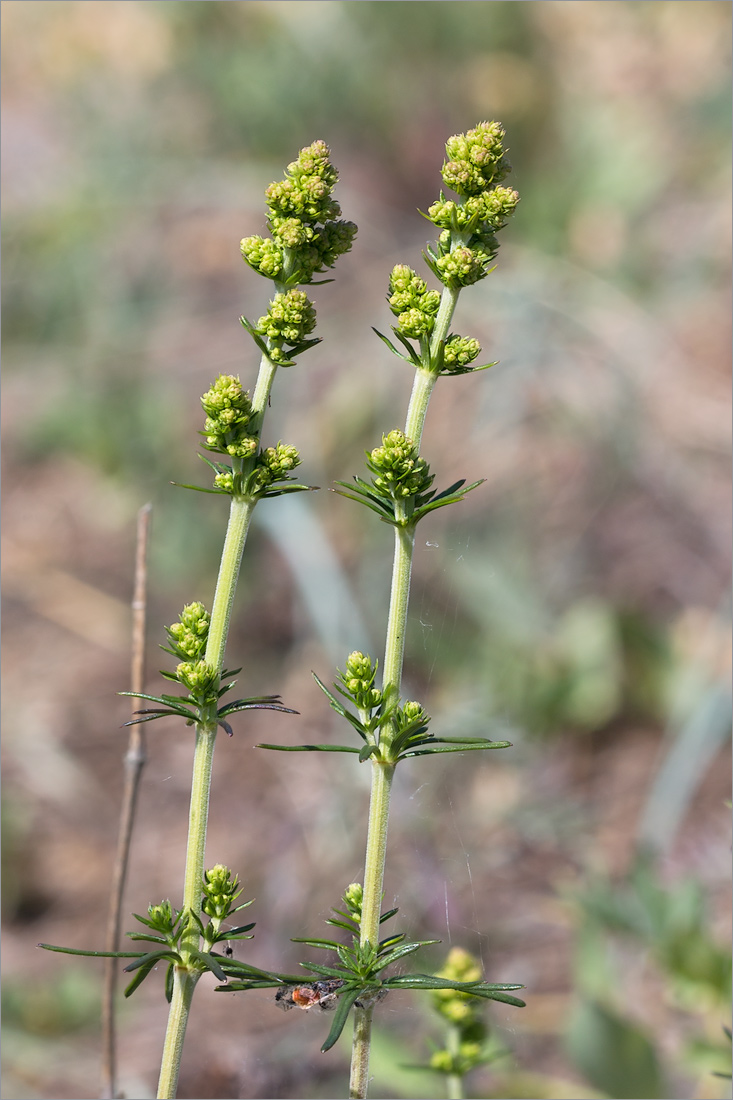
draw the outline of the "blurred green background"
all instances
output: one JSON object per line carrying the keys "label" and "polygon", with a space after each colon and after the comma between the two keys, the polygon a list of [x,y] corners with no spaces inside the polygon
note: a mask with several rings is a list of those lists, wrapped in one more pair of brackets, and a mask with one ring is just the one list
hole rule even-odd
{"label": "blurred green background", "polygon": [[[100,965],[37,952],[37,941],[101,948],[124,756],[130,595],[136,509],[153,501],[148,679],[155,688],[162,628],[193,598],[210,602],[226,516],[220,500],[171,488],[170,481],[199,481],[200,395],[220,371],[254,382],[257,356],[237,317],[264,313],[270,287],[241,264],[239,238],[264,231],[263,189],[306,144],[323,137],[342,176],[336,195],[360,234],[329,285],[315,291],[322,344],[277,379],[267,433],[301,448],[303,479],[324,487],[361,470],[364,449],[402,421],[412,378],[370,332],[391,324],[384,293],[395,262],[420,267],[427,225],[417,212],[436,198],[445,139],[487,118],[504,122],[521,206],[504,234],[496,273],[461,297],[455,328],[480,339],[493,370],[438,384],[422,447],[440,481],[487,479],[465,503],[420,525],[406,674],[407,690],[433,713],[435,730],[508,736],[515,747],[478,763],[461,757],[403,765],[395,793],[386,892],[410,935],[444,941],[421,965],[439,967],[451,942],[478,954],[488,980],[525,982],[527,1009],[489,1010],[501,1058],[470,1078],[468,1095],[486,1097],[727,1097],[729,1065],[730,785],[730,4],[726,2],[315,2],[13,2],[2,3],[5,716],[4,759],[5,1098],[98,1096]],[[309,672],[327,681],[352,647],[381,653],[392,549],[388,530],[325,491],[261,506],[245,561],[229,650],[245,695],[277,691],[302,717],[256,716],[218,746],[208,854],[240,872],[258,933],[243,957],[280,970],[297,965],[289,936],[316,935],[346,885],[361,874],[369,777],[344,757],[267,756],[253,742],[321,740],[340,734]],[[324,1019],[279,1014],[267,995],[221,996],[201,982],[183,1064],[180,1097],[342,1096],[348,1044],[320,1056]],[[189,731],[165,724],[151,731],[126,909],[177,896],[182,875],[191,755]],[[426,1058],[440,1026],[418,999],[395,994],[381,1007],[372,1096],[442,1096],[442,1082],[403,1069]],[[149,982],[121,1012],[121,1087],[129,1098],[154,1096],[165,1017],[162,991]]]}

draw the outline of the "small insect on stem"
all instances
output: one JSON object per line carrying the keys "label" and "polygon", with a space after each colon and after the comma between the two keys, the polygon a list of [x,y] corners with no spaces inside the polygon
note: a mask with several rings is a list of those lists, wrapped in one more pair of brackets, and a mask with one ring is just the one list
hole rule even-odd
{"label": "small insect on stem", "polygon": [[337,1001],[337,992],[345,983],[339,979],[331,979],[317,981],[300,985],[288,985],[278,990],[275,996],[275,1000],[279,1007],[286,1011],[294,1007],[307,1010],[317,1006],[324,1011],[329,1011],[335,1009]]}

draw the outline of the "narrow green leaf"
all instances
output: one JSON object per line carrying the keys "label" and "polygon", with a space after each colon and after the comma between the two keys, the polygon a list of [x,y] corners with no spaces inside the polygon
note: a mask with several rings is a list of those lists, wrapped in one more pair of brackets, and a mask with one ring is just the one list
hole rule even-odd
{"label": "narrow green leaf", "polygon": [[164,958],[168,958],[177,963],[181,962],[179,954],[170,949],[148,952],[140,956],[135,961],[124,968],[124,972],[132,972],[142,966],[146,966],[151,960],[153,964]]}
{"label": "narrow green leaf", "polygon": [[441,753],[450,753],[470,751],[482,751],[502,748],[511,747],[511,743],[507,742],[492,742],[485,744],[475,744],[471,743],[465,744],[443,746],[439,745],[432,747],[418,749],[414,751],[407,751],[400,757],[403,759]]}
{"label": "narrow green leaf", "polygon": [[442,942],[439,940],[429,940],[404,944],[390,952],[385,956],[379,958],[379,971],[380,971],[402,958],[413,954],[424,946],[436,944]]}
{"label": "narrow green leaf", "polygon": [[196,485],[171,481],[170,484],[176,487],[181,487],[190,490],[216,495],[224,495],[228,496],[232,495],[227,490],[203,487]]}
{"label": "narrow green leaf", "polygon": [[204,968],[210,971],[216,976],[219,981],[226,982],[227,976],[214,955],[209,952],[202,952],[196,949],[192,949],[190,953],[192,957],[200,962]]}
{"label": "narrow green leaf", "polygon": [[395,355],[411,365],[415,365],[415,359],[407,356],[406,356],[399,351],[389,339],[375,328],[372,326],[372,331],[378,336]]}
{"label": "narrow green leaf", "polygon": [[355,747],[323,744],[319,745],[313,744],[307,744],[294,746],[290,746],[261,743],[254,746],[257,748],[267,749],[277,751],[291,751],[295,752],[304,751],[342,752],[358,754],[359,749]]}
{"label": "narrow green leaf", "polygon": [[127,998],[139,987],[155,967],[157,960],[153,960],[138,971],[124,990],[124,996]]}
{"label": "narrow green leaf", "polygon": [[358,989],[350,989],[342,993],[338,998],[338,1003],[334,1015],[329,1033],[320,1050],[324,1053],[333,1047],[338,1040],[346,1023],[349,1013],[354,1003],[358,999],[359,993]]}
{"label": "narrow green leaf", "polygon": [[397,914],[399,910],[395,907],[380,916],[379,921],[380,924],[383,923]]}
{"label": "narrow green leaf", "polygon": [[174,988],[174,966],[171,961],[166,971],[165,984],[165,989],[164,989],[166,1001],[170,1004],[172,1000]]}
{"label": "narrow green leaf", "polygon": [[337,951],[341,945],[334,941],[318,938],[304,938],[299,937],[295,938],[291,938],[291,942],[297,943],[301,943],[321,949],[327,949]]}
{"label": "narrow green leaf", "polygon": [[124,952],[94,951],[68,948],[44,943],[38,943],[37,946],[42,949],[55,952],[90,957],[121,958],[138,958],[141,952]]}
{"label": "narrow green leaf", "polygon": [[218,936],[217,942],[221,940],[240,938],[246,933],[256,926],[256,922],[251,922],[250,924],[235,927],[230,929],[221,930]]}

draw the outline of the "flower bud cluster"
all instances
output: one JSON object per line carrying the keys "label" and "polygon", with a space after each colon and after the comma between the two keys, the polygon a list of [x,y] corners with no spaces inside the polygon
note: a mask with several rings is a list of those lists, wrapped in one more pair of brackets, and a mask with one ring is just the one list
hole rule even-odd
{"label": "flower bud cluster", "polygon": [[[195,696],[208,701],[213,689],[218,687],[219,675],[215,667],[211,666],[205,660],[201,659],[196,661],[178,663],[175,674],[178,681]],[[213,698],[216,698],[216,691],[214,690]]]}
{"label": "flower bud cluster", "polygon": [[293,446],[280,442],[274,447],[269,447],[262,451],[257,459],[256,478],[260,486],[264,487],[287,479],[290,472],[300,464],[300,456],[298,450]]}
{"label": "flower bud cluster", "polygon": [[477,358],[481,350],[481,346],[478,340],[452,333],[445,342],[443,358],[443,368],[444,372],[462,371],[466,366]]}
{"label": "flower bud cluster", "polygon": [[266,277],[293,285],[310,282],[314,274],[333,266],[339,256],[350,250],[357,228],[353,223],[339,219],[341,212],[339,204],[331,195],[339,175],[331,164],[329,147],[321,140],[300,151],[297,160],[288,165],[285,179],[270,184],[265,193],[269,212],[268,223],[273,238],[250,236],[241,241],[242,258],[255,270]]}
{"label": "flower bud cluster", "polygon": [[203,604],[198,601],[184,606],[178,621],[165,629],[170,643],[170,652],[186,661],[197,661],[203,657],[207,644],[210,621],[210,616]]}
{"label": "flower bud cluster", "polygon": [[343,899],[350,914],[357,923],[361,921],[363,898],[363,886],[359,883],[352,883],[347,888],[343,895]]}
{"label": "flower bud cluster", "polygon": [[148,920],[153,927],[158,931],[165,933],[171,932],[176,923],[178,915],[173,908],[169,900],[165,900],[158,904],[150,904],[148,907]]}
{"label": "flower bud cluster", "polygon": [[217,864],[212,869],[205,871],[203,885],[204,898],[202,904],[202,911],[217,922],[224,920],[229,914],[236,898],[241,894],[242,890],[238,888],[238,879],[236,875],[232,878],[231,872],[225,865]]}
{"label": "flower bud cluster", "polygon": [[202,434],[205,438],[204,447],[208,450],[240,458],[248,458],[257,451],[257,439],[247,431],[252,417],[252,407],[248,392],[243,389],[239,378],[231,375],[220,375],[209,390],[200,399],[207,416]]}
{"label": "flower bud cluster", "polygon": [[[453,1029],[458,1031],[458,1051],[448,1049],[435,1051],[430,1060],[430,1067],[440,1072],[462,1076],[482,1061],[483,1043],[488,1033],[477,1006],[481,1003],[475,998],[458,990],[442,989],[433,991],[432,995],[434,1007]],[[448,953],[446,964],[435,976],[457,982],[480,981],[482,976],[476,959],[461,947],[454,947]]]}
{"label": "flower bud cluster", "polygon": [[442,170],[443,179],[447,186],[462,196],[476,195],[501,182],[511,170],[503,145],[505,134],[503,127],[498,122],[483,122],[464,134],[452,136],[446,143],[446,158]]}
{"label": "flower bud cluster", "polygon": [[429,290],[425,281],[407,265],[395,265],[390,277],[390,295],[388,299],[391,310],[398,318],[398,328],[405,337],[417,339],[432,332],[440,303],[440,292],[433,290]]}
{"label": "flower bud cluster", "polygon": [[260,318],[255,328],[256,333],[268,339],[268,357],[276,364],[289,365],[292,350],[287,352],[286,347],[295,348],[312,332],[316,324],[315,308],[303,291],[292,289],[285,293],[278,294],[270,301],[268,312]]}
{"label": "flower bud cluster", "polygon": [[355,650],[348,656],[344,672],[338,671],[339,678],[346,692],[354,701],[359,709],[371,711],[382,703],[382,692],[374,686],[378,666],[377,662],[372,663],[371,657]]}
{"label": "flower bud cluster", "polygon": [[437,254],[431,253],[428,262],[439,279],[452,290],[471,285],[488,275],[490,264],[498,252],[497,232],[503,228],[513,213],[519,200],[518,192],[500,184],[511,168],[503,146],[504,129],[497,122],[484,122],[466,133],[451,137],[446,144],[446,158],[442,171],[444,183],[460,196],[458,201],[447,199],[441,191],[439,199],[430,206],[427,217],[441,229]]}
{"label": "flower bud cluster", "polygon": [[428,216],[433,223],[443,229],[453,229],[463,233],[472,232],[481,224],[494,231],[504,228],[514,211],[520,198],[516,191],[506,187],[497,186],[493,190],[469,197],[462,204],[445,198],[443,194],[428,210]]}
{"label": "flower bud cluster", "polygon": [[434,479],[430,472],[428,463],[420,457],[414,444],[401,430],[395,429],[383,437],[382,446],[375,448],[368,454],[367,465],[374,475],[373,486],[383,496],[396,500],[414,497],[428,489]]}
{"label": "flower bud cluster", "polygon": [[395,720],[397,732],[410,726],[426,724],[430,721],[430,717],[418,701],[408,701],[402,707],[397,709]]}

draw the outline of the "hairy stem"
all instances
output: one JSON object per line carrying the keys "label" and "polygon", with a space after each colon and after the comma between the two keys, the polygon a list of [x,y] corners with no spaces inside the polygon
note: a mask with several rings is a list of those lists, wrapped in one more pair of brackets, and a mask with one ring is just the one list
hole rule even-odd
{"label": "hairy stem", "polygon": [[181,967],[176,967],[174,973],[174,984],[162,1059],[157,1096],[159,1100],[172,1100],[176,1097],[183,1045],[194,990],[199,974]]}
{"label": "hairy stem", "polygon": [[[365,863],[360,942],[377,945],[379,941],[379,919],[381,912],[391,788],[394,766],[373,759],[368,831]],[[414,544],[414,526],[395,527],[395,545],[383,675],[383,689],[390,687],[400,696]],[[369,1061],[373,1007],[354,1010],[350,1097],[362,1100],[367,1097]],[[439,376],[436,371],[421,366],[416,372],[406,420],[405,433],[419,449],[431,394]],[[445,287],[430,343],[430,355],[434,355],[441,341],[447,337],[460,290]],[[387,750],[394,733],[389,726],[382,730],[380,745]]]}
{"label": "hairy stem", "polygon": [[353,1039],[349,1096],[351,1100],[362,1100],[367,1096],[372,1017],[373,1011],[373,1006],[368,1008],[354,1008],[354,1030]]}
{"label": "hairy stem", "polygon": [[[199,914],[202,898],[206,840],[214,748],[217,729],[216,722],[196,726],[196,732],[183,898],[183,907],[187,914]],[[256,501],[248,498],[238,499],[233,496],[212,609],[205,658],[208,664],[222,671],[232,609],[246,539]],[[192,966],[176,967],[173,997],[170,1008],[161,1072],[159,1097],[174,1097],[176,1088],[189,1009],[199,971]],[[277,367],[263,355],[253,398],[254,427],[259,437]],[[199,947],[199,932],[195,922],[184,914],[185,925],[180,944],[184,964],[190,963],[190,952]]]}

